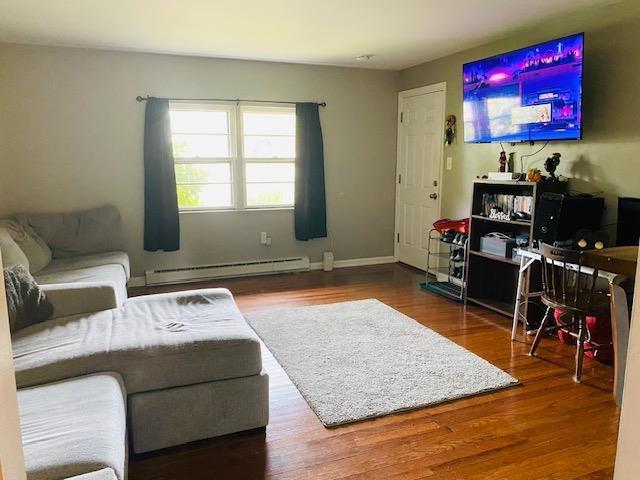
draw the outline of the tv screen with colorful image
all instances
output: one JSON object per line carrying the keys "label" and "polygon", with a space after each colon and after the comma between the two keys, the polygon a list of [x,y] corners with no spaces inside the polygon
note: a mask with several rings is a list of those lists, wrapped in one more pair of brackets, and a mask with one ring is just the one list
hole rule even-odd
{"label": "tv screen with colorful image", "polygon": [[464,141],[474,143],[505,142],[525,142],[559,140],[574,140],[582,138],[582,82],[584,34],[580,33],[535,45],[463,65],[463,97]]}

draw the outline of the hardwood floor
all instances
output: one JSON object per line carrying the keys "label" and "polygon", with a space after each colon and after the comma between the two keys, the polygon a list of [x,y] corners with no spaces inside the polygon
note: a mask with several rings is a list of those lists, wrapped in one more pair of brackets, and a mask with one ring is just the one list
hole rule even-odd
{"label": "hardwood floor", "polygon": [[551,339],[542,340],[538,359],[527,356],[529,338],[510,343],[510,320],[479,307],[463,306],[422,290],[418,286],[421,276],[407,267],[393,264],[318,272],[238,279],[188,285],[133,289],[131,295],[224,285],[232,291],[241,310],[246,312],[275,307],[317,304],[369,298],[377,298],[510,373],[521,381],[521,386],[422,409],[328,429],[322,425],[270,354],[265,353],[265,367],[270,376],[270,423],[265,432],[245,433],[204,441],[134,458],[130,461],[130,480],[225,479],[368,479],[441,480],[572,479],[612,479],[619,413],[611,395],[612,368],[586,359],[582,384],[573,384],[572,376],[574,350]]}

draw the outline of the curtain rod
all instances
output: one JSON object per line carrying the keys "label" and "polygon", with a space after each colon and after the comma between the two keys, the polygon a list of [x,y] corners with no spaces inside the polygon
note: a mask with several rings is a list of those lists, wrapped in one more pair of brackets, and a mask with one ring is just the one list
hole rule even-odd
{"label": "curtain rod", "polygon": [[[233,102],[264,103],[287,104],[295,104],[300,102],[280,101],[258,100],[240,99],[238,98],[234,99],[212,98],[172,98],[156,97],[148,95],[144,97],[140,96],[135,97],[137,101],[140,102],[146,101],[152,99],[160,99],[172,101],[182,101],[189,102],[187,101],[198,102]],[[325,102],[308,102],[311,103],[315,103],[322,107],[326,107],[327,103]]]}

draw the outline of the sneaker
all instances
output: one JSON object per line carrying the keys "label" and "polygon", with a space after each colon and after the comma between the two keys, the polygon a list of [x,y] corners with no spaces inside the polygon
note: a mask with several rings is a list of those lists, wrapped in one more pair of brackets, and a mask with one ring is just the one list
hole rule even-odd
{"label": "sneaker", "polygon": [[456,235],[456,231],[452,229],[450,229],[441,234],[441,241],[445,243],[452,243]]}
{"label": "sneaker", "polygon": [[459,245],[460,237],[461,239],[461,234],[459,233],[457,233],[454,238],[454,239],[452,243],[455,245]]}
{"label": "sneaker", "polygon": [[463,272],[463,268],[461,267],[454,267],[452,273],[453,278],[462,279]]}
{"label": "sneaker", "polygon": [[464,260],[464,250],[462,249],[456,249],[458,250],[454,250],[454,251],[451,258],[454,261],[459,262]]}
{"label": "sneaker", "polygon": [[525,332],[526,330],[527,335],[532,336],[536,334],[540,326],[540,321],[538,320],[527,320],[525,327]]}
{"label": "sneaker", "polygon": [[461,246],[464,246],[466,243],[468,236],[468,234],[461,234],[459,239],[459,243],[457,243]]}

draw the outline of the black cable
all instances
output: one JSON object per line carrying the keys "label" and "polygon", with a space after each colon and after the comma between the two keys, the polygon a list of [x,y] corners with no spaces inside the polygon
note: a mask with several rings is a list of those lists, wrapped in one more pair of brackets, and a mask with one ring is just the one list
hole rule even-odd
{"label": "black cable", "polygon": [[524,173],[524,163],[523,159],[531,157],[536,155],[546,148],[549,142],[548,140],[542,147],[535,152],[525,155],[521,155],[520,158],[521,168],[521,172]]}

